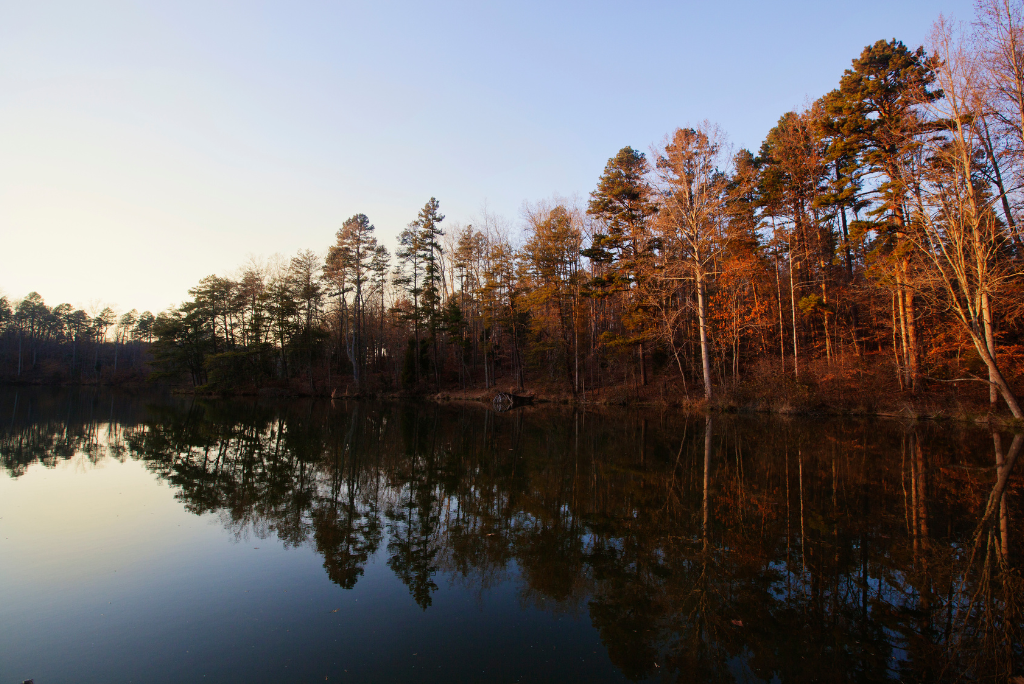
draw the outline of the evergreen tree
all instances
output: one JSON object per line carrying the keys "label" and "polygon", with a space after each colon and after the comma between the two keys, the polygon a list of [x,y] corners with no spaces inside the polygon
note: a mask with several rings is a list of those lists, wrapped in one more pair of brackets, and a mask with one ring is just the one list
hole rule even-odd
{"label": "evergreen tree", "polygon": [[646,364],[643,344],[647,317],[641,313],[642,301],[636,290],[640,280],[650,267],[650,258],[656,248],[656,242],[652,237],[650,223],[659,206],[653,201],[651,188],[646,178],[649,168],[645,155],[628,146],[621,149],[606,165],[597,187],[591,194],[587,213],[600,221],[604,232],[595,234],[590,247],[581,253],[595,264],[601,271],[591,282],[600,297],[620,293],[625,325],[632,336],[630,342],[638,348],[642,384],[646,384]]}
{"label": "evergreen tree", "polygon": [[443,251],[439,240],[444,234],[439,225],[445,218],[439,211],[439,202],[432,196],[421,210],[415,223],[419,231],[419,243],[423,253],[424,272],[423,292],[421,300],[425,321],[428,327],[430,342],[433,348],[435,383],[440,384],[440,370],[438,348],[438,332],[444,320],[443,283],[443,263],[441,259]]}
{"label": "evergreen tree", "polygon": [[[365,309],[364,292],[371,278],[373,261],[378,247],[376,239],[373,235],[374,227],[364,214],[358,214],[345,221],[341,229],[337,232],[335,245],[331,247],[328,253],[325,272],[338,290],[341,305],[342,329],[355,383],[359,387],[366,363],[365,320]],[[348,314],[347,295],[350,287],[353,296],[351,318]]]}
{"label": "evergreen tree", "polygon": [[[422,282],[423,278],[423,250],[417,225],[413,221],[399,234],[399,247],[396,253],[398,260],[394,276],[395,284],[405,290],[412,300],[412,309],[409,313],[413,327],[413,336],[410,347],[415,355],[419,355],[421,318],[420,299],[423,292]],[[411,378],[418,382],[420,378],[420,363],[413,361]]]}
{"label": "evergreen tree", "polygon": [[941,91],[931,89],[939,61],[927,55],[922,47],[910,51],[902,42],[881,40],[866,48],[844,73],[836,92],[826,97],[825,133],[834,138],[832,155],[852,159],[877,178],[868,191],[874,196],[876,206],[868,212],[875,220],[871,228],[879,235],[874,248],[882,255],[888,256],[894,278],[903,342],[904,375],[910,388],[916,389],[919,381],[921,356],[909,249],[905,240],[907,228],[906,201],[910,190],[906,171],[914,164],[912,158],[920,144],[919,135],[929,129],[920,112],[922,105],[940,98]]}

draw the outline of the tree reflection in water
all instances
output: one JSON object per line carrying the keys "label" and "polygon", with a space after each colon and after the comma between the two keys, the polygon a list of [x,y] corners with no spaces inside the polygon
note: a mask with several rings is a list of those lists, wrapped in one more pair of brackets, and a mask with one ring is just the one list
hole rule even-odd
{"label": "tree reflection in water", "polygon": [[690,420],[666,414],[598,410],[581,412],[544,407],[495,414],[481,408],[391,403],[254,403],[135,399],[20,392],[0,393],[0,411],[11,419],[0,437],[1,466],[14,478],[37,460],[50,466],[72,455],[137,459],[176,488],[183,505],[194,513],[216,513],[235,536],[277,537],[286,545],[314,544],[332,581],[345,588],[356,586],[369,559],[384,546],[388,565],[425,611],[442,576],[485,588],[513,577],[525,602],[589,615],[615,664],[631,679],[730,681],[749,679],[873,681],[1003,680],[1021,670],[1021,580],[1017,558],[1019,523],[1014,518],[1022,479],[1013,472],[1024,437],[935,424],[720,416]]}

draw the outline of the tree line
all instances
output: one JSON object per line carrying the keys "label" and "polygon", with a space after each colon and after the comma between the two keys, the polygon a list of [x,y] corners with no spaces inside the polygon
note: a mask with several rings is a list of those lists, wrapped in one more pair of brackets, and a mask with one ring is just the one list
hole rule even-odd
{"label": "tree line", "polygon": [[0,295],[0,377],[10,381],[85,382],[137,379],[148,374],[146,348],[154,339],[155,316],[149,310],[141,313],[134,309],[119,316],[108,306],[92,315],[65,302],[50,308],[38,292],[33,292],[13,303],[8,296]]}
{"label": "tree line", "polygon": [[610,159],[585,204],[555,199],[526,206],[518,227],[490,214],[470,225],[447,222],[435,197],[401,233],[393,253],[377,240],[372,222],[362,213],[347,219],[324,254],[305,249],[285,263],[250,263],[232,277],[209,276],[189,291],[190,300],[154,318],[152,356],[158,373],[215,391],[243,391],[278,385],[312,393],[469,388],[550,388],[582,399],[612,386],[639,395],[678,385],[683,394],[713,400],[754,382],[822,385],[871,381],[879,393],[938,391],[956,386],[965,397],[974,392],[1024,418],[1014,387],[1022,371],[1021,278],[1024,250],[1019,214],[1024,161],[1024,3],[1008,0],[979,0],[973,25],[937,20],[927,50],[884,39],[863,49],[834,88],[804,109],[783,114],[756,151],[732,149],[723,131],[709,121],[677,129],[646,153],[627,145]]}

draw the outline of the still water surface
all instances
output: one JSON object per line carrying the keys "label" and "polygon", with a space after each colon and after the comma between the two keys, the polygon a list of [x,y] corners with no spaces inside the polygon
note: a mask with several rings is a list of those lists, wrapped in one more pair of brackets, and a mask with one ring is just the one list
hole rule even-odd
{"label": "still water surface", "polygon": [[241,402],[21,388],[0,390],[0,684],[34,678],[36,682],[565,682],[663,681],[738,682],[1003,680],[1021,672],[1020,473],[1010,471],[1024,440],[974,427],[877,420],[792,419],[739,416],[688,419],[669,413],[529,407],[498,415],[482,407],[405,403]]}

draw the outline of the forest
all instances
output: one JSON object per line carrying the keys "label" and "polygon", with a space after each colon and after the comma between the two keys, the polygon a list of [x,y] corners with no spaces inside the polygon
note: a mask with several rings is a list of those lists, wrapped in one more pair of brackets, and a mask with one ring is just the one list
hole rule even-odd
{"label": "forest", "polygon": [[518,224],[487,214],[473,224],[447,223],[438,199],[430,198],[390,250],[377,240],[371,219],[358,212],[343,223],[333,243],[277,262],[252,261],[230,276],[210,276],[197,283],[182,306],[157,314],[89,317],[64,305],[49,310],[39,297],[0,303],[0,362],[4,378],[19,377],[42,349],[64,369],[62,378],[99,378],[128,354],[131,368],[208,392],[242,393],[272,390],[322,395],[486,390],[533,391],[574,400],[662,400],[741,404],[837,403],[861,408],[894,398],[948,396],[1024,418],[1015,390],[1024,371],[1021,316],[1024,237],[1019,224],[1024,158],[1024,4],[1007,0],[980,0],[973,24],[936,20],[926,47],[911,48],[896,40],[879,40],[854,58],[834,89],[802,109],[783,114],[756,151],[731,148],[724,130],[707,121],[679,128],[645,152],[627,145],[611,157],[585,203],[557,198],[525,205]]}
{"label": "forest", "polygon": [[93,315],[64,302],[50,308],[39,293],[32,292],[14,303],[6,296],[0,295],[0,381],[16,382],[21,381],[44,382],[49,384],[119,382],[144,379],[149,374],[147,350],[154,340],[153,329],[156,318],[151,312],[130,311],[118,316],[111,307],[104,307]]}

